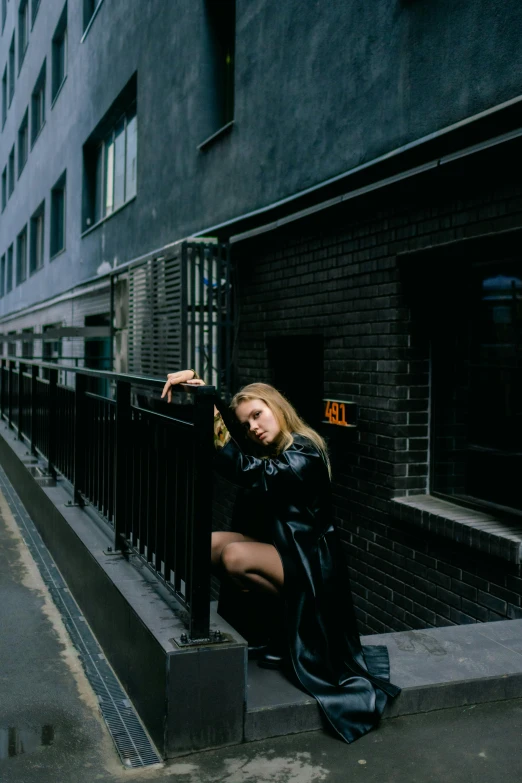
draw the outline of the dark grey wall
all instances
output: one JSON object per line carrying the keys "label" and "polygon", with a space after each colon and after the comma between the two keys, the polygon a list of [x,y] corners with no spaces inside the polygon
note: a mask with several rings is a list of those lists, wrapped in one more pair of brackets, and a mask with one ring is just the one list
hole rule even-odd
{"label": "dark grey wall", "polygon": [[[416,0],[330,0],[326,3],[313,0],[237,0],[235,128],[201,153],[196,147],[214,131],[211,60],[204,0],[113,0],[104,3],[82,44],[81,3],[70,0],[68,78],[52,111],[49,106],[51,37],[63,6],[63,0],[45,0],[38,13],[5,127],[0,136],[0,172],[4,166],[44,57],[48,57],[47,121],[5,211],[0,217],[0,255],[7,249],[39,203],[45,198],[47,239],[49,235],[49,193],[54,181],[67,168],[67,251],[49,264],[48,241],[44,268],[0,302],[0,315],[49,296],[95,274],[103,260],[115,264],[302,190],[394,148],[516,96],[521,91],[522,55],[519,40],[522,23],[522,5],[511,0]],[[136,201],[81,238],[82,145],[135,71],[138,76],[138,191]],[[0,41],[0,75],[4,67],[18,4],[11,0],[5,29]]]}

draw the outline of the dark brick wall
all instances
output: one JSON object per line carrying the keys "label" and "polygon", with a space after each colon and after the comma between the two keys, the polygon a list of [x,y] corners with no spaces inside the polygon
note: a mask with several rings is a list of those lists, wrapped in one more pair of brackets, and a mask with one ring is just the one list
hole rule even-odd
{"label": "dark brick wall", "polygon": [[396,258],[401,253],[522,225],[522,187],[489,180],[462,185],[457,181],[421,185],[412,193],[386,194],[387,205],[382,201],[354,207],[352,203],[319,219],[296,222],[290,232],[269,235],[252,243],[241,243],[233,250],[238,269],[239,330],[238,367],[240,383],[272,380],[266,341],[286,335],[322,335],[324,339],[324,393],[331,398],[344,394],[359,404],[358,431],[334,433],[331,440],[335,516],[349,555],[353,589],[362,633],[371,633],[522,616],[520,598],[522,582],[514,568],[476,555],[456,545],[407,529],[390,515],[391,497],[428,492],[429,337],[422,305],[430,299],[429,280],[417,269],[411,281],[408,266]]}

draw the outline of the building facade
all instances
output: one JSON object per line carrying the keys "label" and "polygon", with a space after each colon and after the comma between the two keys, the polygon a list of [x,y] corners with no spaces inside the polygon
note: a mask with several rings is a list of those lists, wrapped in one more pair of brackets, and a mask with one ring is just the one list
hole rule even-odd
{"label": "building facade", "polygon": [[[335,514],[347,549],[361,630],[372,632],[521,617],[522,293],[522,264],[518,247],[522,217],[522,193],[516,164],[522,135],[521,7],[507,0],[453,3],[448,0],[343,0],[276,3],[259,0],[152,0],[146,3],[123,0],[2,0],[0,63],[2,90],[0,257],[0,326],[7,351],[24,354],[23,329],[39,334],[51,326],[111,327],[110,278],[135,258],[160,256],[163,247],[188,237],[215,237],[230,244],[235,271],[236,324],[235,365],[238,382],[269,380],[285,391],[302,413],[329,438],[334,468]],[[32,339],[35,355],[85,355],[86,346]],[[228,525],[233,489],[219,485],[216,521]],[[356,412],[352,427],[340,426],[324,399]]]}

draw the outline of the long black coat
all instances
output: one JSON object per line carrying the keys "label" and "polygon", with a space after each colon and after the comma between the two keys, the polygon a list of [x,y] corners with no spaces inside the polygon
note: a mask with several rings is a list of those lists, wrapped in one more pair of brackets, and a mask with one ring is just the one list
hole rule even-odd
{"label": "long black coat", "polygon": [[291,662],[297,679],[305,691],[316,698],[333,729],[348,743],[375,727],[388,698],[396,696],[401,690],[389,683],[389,661],[387,648],[383,646],[361,647],[340,540],[332,520],[330,479],[324,459],[309,439],[294,434],[294,444],[276,458],[260,458],[244,454],[234,440],[218,451],[215,467],[225,478],[248,491],[253,507],[262,508],[266,516],[267,540],[272,540],[281,558],[284,571],[284,601]]}

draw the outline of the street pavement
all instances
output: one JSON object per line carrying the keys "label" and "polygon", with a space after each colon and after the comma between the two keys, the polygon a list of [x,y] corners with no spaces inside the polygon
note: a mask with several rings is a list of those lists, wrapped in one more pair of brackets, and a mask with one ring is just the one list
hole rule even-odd
{"label": "street pavement", "polygon": [[0,783],[106,783],[158,781],[184,783],[336,783],[340,782],[393,783],[517,783],[522,782],[522,700],[505,701],[384,720],[377,730],[349,746],[322,732],[310,732],[189,755],[152,768],[128,770],[122,765],[100,715],[97,701],[84,675],[79,658],[4,499],[0,494]]}

